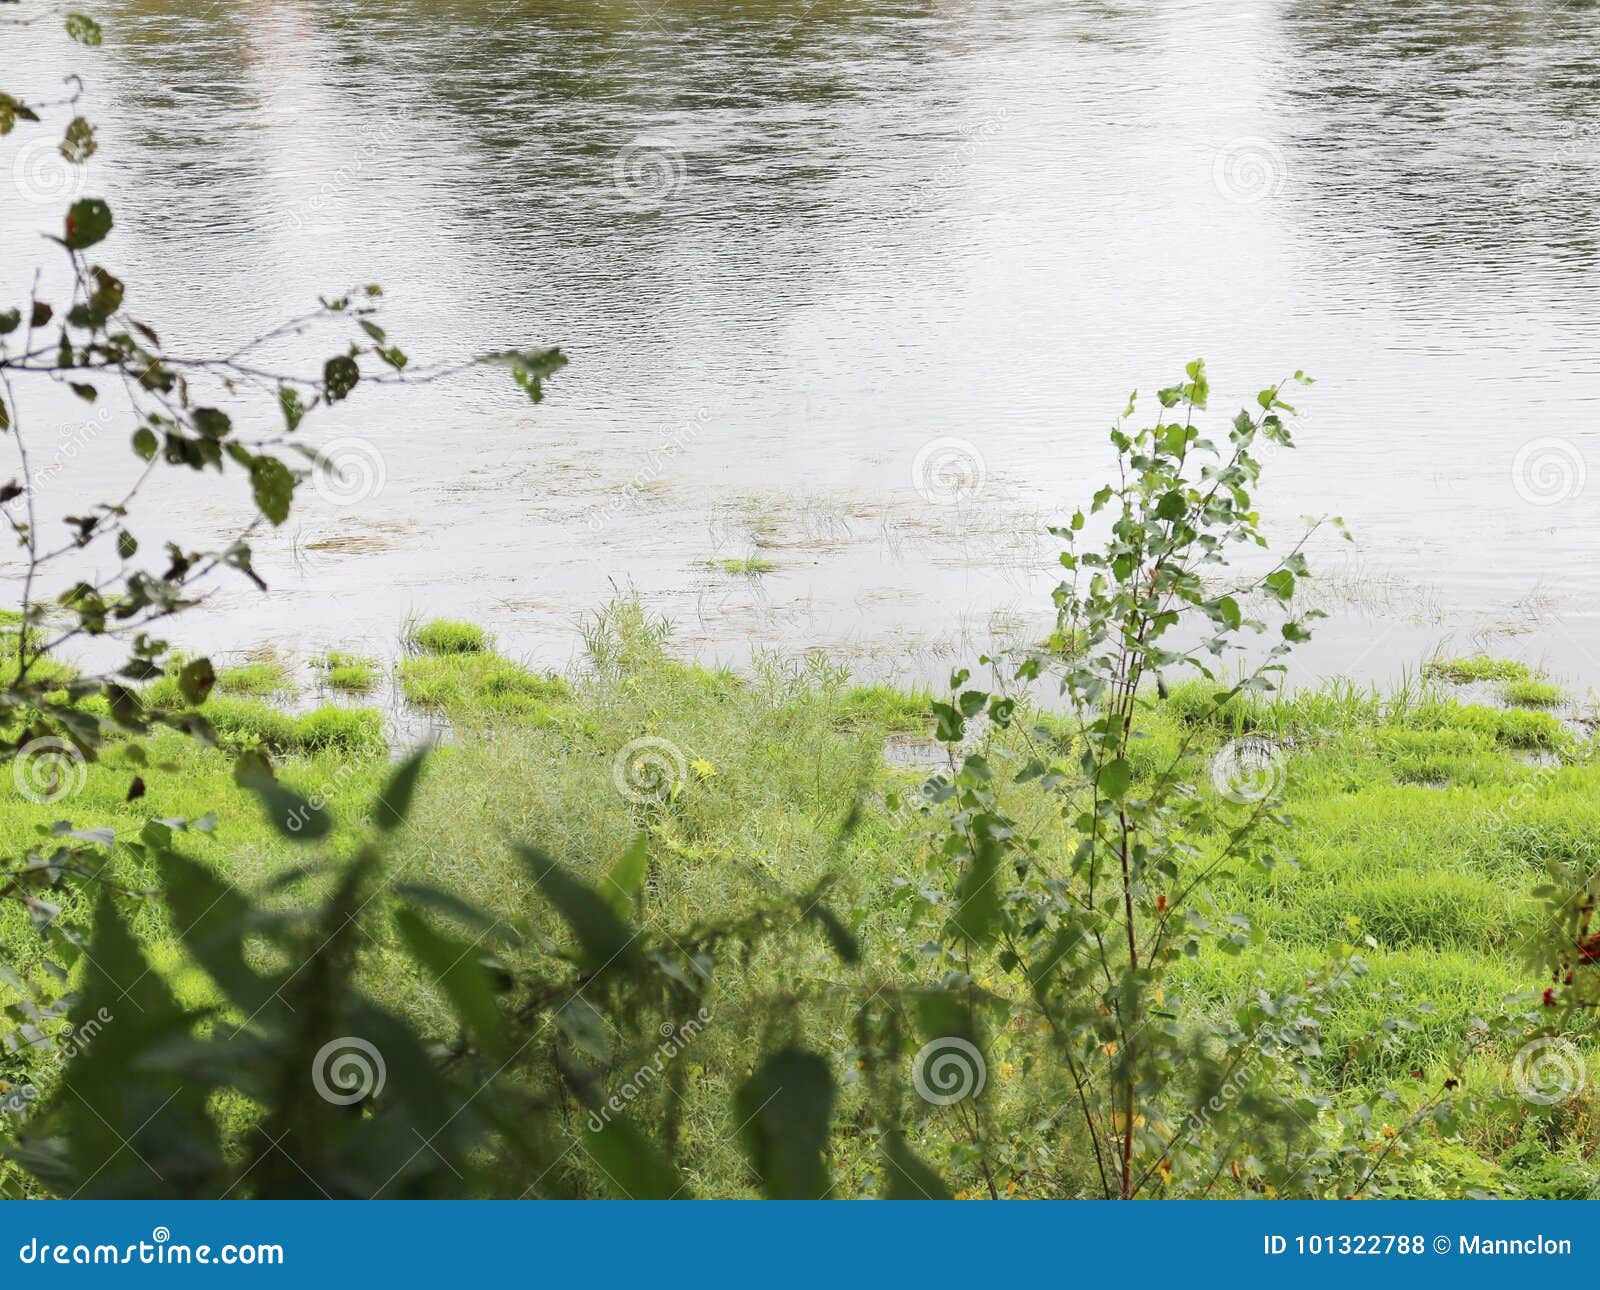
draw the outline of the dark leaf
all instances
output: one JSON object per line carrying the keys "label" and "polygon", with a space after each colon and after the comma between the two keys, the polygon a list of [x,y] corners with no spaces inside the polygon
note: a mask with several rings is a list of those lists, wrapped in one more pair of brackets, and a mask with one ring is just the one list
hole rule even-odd
{"label": "dark leaf", "polygon": [[823,1199],[831,1187],[823,1155],[830,1127],[835,1090],[832,1074],[826,1060],[816,1054],[790,1048],[771,1055],[736,1094],[736,1114],[749,1156],[764,1194],[770,1199]]}

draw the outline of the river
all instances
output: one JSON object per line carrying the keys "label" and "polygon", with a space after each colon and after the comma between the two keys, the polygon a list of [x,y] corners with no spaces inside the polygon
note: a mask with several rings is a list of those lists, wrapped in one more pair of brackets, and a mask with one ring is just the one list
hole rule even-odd
{"label": "river", "polygon": [[[1292,540],[1305,514],[1342,514],[1357,541],[1312,543],[1330,619],[1303,653],[1302,675],[1390,680],[1438,648],[1517,654],[1581,682],[1600,676],[1600,223],[1600,12],[1588,4],[1297,3],[846,2],[715,4],[288,0],[161,4],[106,0],[104,47],[87,51],[42,28],[0,31],[8,87],[49,93],[76,69],[102,145],[84,177],[0,140],[0,284],[15,295],[68,195],[104,193],[118,217],[104,257],[130,283],[130,304],[172,341],[220,347],[357,282],[385,284],[389,332],[421,360],[516,344],[560,343],[572,361],[534,408],[498,373],[400,392],[363,391],[306,431],[340,443],[346,468],[257,546],[270,594],[229,585],[175,633],[190,648],[392,648],[405,618],[451,615],[489,624],[507,652],[559,665],[572,655],[582,615],[628,587],[674,621],[682,650],[739,664],[755,649],[829,652],[864,675],[935,676],[1000,641],[1039,633],[1056,553],[1042,528],[1086,500],[1113,468],[1105,433],[1133,387],[1151,394],[1198,354],[1209,360],[1218,424],[1265,383],[1306,368],[1298,452],[1271,452],[1258,500],[1276,540]],[[51,481],[64,511],[84,487],[108,491],[132,466],[123,428],[66,401],[35,412],[31,434],[75,450]],[[201,500],[160,504],[154,522],[222,535],[238,510]],[[775,567],[756,576],[721,567],[753,556]]]}

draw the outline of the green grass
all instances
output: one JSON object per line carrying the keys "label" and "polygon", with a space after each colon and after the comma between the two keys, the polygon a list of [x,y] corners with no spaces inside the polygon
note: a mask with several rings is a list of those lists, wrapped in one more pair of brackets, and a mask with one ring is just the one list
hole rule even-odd
{"label": "green grass", "polygon": [[446,656],[483,653],[491,648],[492,642],[487,632],[476,624],[442,619],[438,619],[412,627],[406,634],[406,643],[413,649],[426,654]]}
{"label": "green grass", "polygon": [[361,752],[386,748],[382,715],[377,710],[327,706],[301,714],[286,713],[266,703],[253,700],[214,696],[199,709],[222,739],[236,746],[259,746],[274,752],[314,752],[326,750]]}
{"label": "green grass", "polygon": [[1430,659],[1424,666],[1424,676],[1454,684],[1467,684],[1494,681],[1519,681],[1533,676],[1533,672],[1526,664],[1513,660],[1497,659],[1479,653],[1473,656],[1447,659]]}
{"label": "green grass", "polygon": [[367,657],[339,652],[331,652],[313,661],[313,666],[318,670],[324,683],[330,688],[341,692],[355,694],[367,694],[376,689],[380,678],[377,661]]}
{"label": "green grass", "polygon": [[558,677],[539,674],[498,655],[487,653],[451,653],[404,658],[398,671],[401,692],[407,702],[422,708],[439,710],[458,718],[487,715],[546,720],[553,718],[568,695],[568,686]]}
{"label": "green grass", "polygon": [[1548,708],[1560,706],[1565,700],[1565,694],[1562,688],[1557,684],[1534,678],[1511,681],[1504,686],[1502,696],[1507,704],[1527,708]]}
{"label": "green grass", "polygon": [[[650,853],[645,912],[653,927],[680,928],[731,918],[759,899],[831,877],[830,906],[846,916],[865,958],[849,975],[820,943],[791,939],[719,965],[714,1008],[720,1022],[695,1041],[693,1075],[682,1090],[684,1160],[699,1194],[747,1195],[748,1175],[726,1107],[767,1017],[749,1012],[749,1001],[782,987],[817,994],[857,981],[916,982],[942,915],[918,902],[943,838],[936,819],[880,805],[896,791],[915,801],[925,773],[885,765],[885,741],[930,729],[928,692],[852,683],[842,667],[762,658],[744,675],[675,660],[657,623],[619,609],[602,616],[588,637],[593,665],[568,679],[544,675],[480,648],[407,657],[398,673],[406,701],[449,715],[456,737],[432,756],[391,863],[396,876],[418,876],[529,930],[529,945],[562,933],[505,840],[536,842],[594,881],[643,829]],[[1236,955],[1207,948],[1180,968],[1174,986],[1186,1009],[1222,1009],[1262,987],[1294,988],[1325,966],[1340,943],[1359,943],[1370,970],[1340,993],[1323,1036],[1318,1082],[1337,1096],[1384,1083],[1401,1089],[1397,1118],[1447,1071],[1472,1019],[1541,984],[1520,959],[1518,942],[1549,864],[1600,867],[1600,767],[1551,715],[1452,702],[1416,687],[1385,694],[1350,686],[1236,700],[1217,718],[1207,715],[1214,686],[1175,685],[1166,700],[1151,699],[1129,761],[1146,778],[1177,759],[1205,793],[1211,754],[1246,729],[1283,744],[1289,826],[1278,849],[1295,863],[1232,869],[1215,891],[1217,911],[1245,914],[1256,937]],[[33,843],[33,828],[64,816],[133,835],[149,816],[219,815],[215,834],[191,836],[189,850],[235,882],[261,885],[307,854],[265,828],[256,802],[232,783],[227,755],[162,733],[140,769],[113,746],[67,809],[5,798],[0,837],[15,852]],[[285,783],[328,798],[339,846],[351,847],[388,762],[369,742],[383,733],[377,712],[335,707],[295,716],[250,698],[215,694],[203,709],[228,741],[273,748]],[[1483,1112],[1459,1143],[1423,1134],[1406,1159],[1416,1195],[1589,1193],[1599,1175],[1584,1144],[1543,1114]],[[990,758],[1003,806],[1036,836],[1042,860],[1064,875],[1072,870],[1057,803],[1011,778],[1039,724],[1064,732],[1064,722],[1023,712]],[[998,1030],[985,1118],[1005,1134],[1050,1116],[1068,1093],[1023,1061],[1021,1034]],[[447,999],[379,932],[365,950],[366,988],[431,1034],[453,1034]],[[614,787],[619,753],[645,735],[679,751],[686,774],[667,807],[641,807]],[[871,1191],[878,1166],[872,1133],[845,1133],[830,1159],[842,1195]],[[849,991],[805,1015],[807,1046],[847,1055],[855,1039]],[[153,901],[134,922],[158,963],[179,961]],[[26,923],[0,923],[0,955],[33,964],[39,943]],[[1493,1049],[1474,1059],[1465,1078],[1486,1089],[1504,1083],[1511,1054]],[[934,1161],[962,1191],[980,1186],[971,1158],[946,1152]],[[918,1150],[936,1154],[947,1140],[934,1117],[913,1125]],[[120,851],[113,874],[134,888],[154,879]],[[974,975],[987,990],[1014,986],[993,964],[975,959]],[[1387,1051],[1349,1055],[1401,1019]],[[854,834],[834,841],[856,799],[867,803]],[[331,655],[317,663],[324,675],[371,660]],[[1072,1190],[1071,1174],[1029,1183],[1022,1188]],[[135,772],[149,785],[144,800],[124,800]],[[1220,844],[1217,836],[1188,838],[1202,857]],[[1530,766],[1527,751],[1548,753],[1549,766]],[[535,972],[536,956],[510,965]]]}
{"label": "green grass", "polygon": [[274,658],[263,658],[242,665],[218,670],[215,690],[220,693],[261,697],[292,692],[294,688],[292,675],[284,663]]}
{"label": "green grass", "polygon": [[776,571],[778,567],[777,563],[768,557],[757,553],[741,557],[722,557],[706,561],[706,567],[733,576],[755,577]]}

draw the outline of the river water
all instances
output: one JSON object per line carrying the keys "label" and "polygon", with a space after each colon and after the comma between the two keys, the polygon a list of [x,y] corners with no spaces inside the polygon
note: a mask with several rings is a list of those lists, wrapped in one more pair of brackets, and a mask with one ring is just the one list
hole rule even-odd
{"label": "river water", "polygon": [[[314,2],[106,3],[104,47],[85,51],[42,27],[0,32],[7,87],[48,94],[77,69],[102,147],[81,181],[15,136],[0,142],[0,282],[15,294],[68,196],[103,192],[118,216],[104,259],[130,282],[130,303],[174,344],[220,348],[357,282],[385,284],[389,331],[421,360],[515,344],[561,343],[572,361],[535,408],[498,373],[403,391],[363,391],[305,431],[341,447],[343,475],[301,495],[290,523],[256,543],[270,594],[229,585],[175,635],[195,648],[387,648],[408,616],[457,615],[489,624],[509,652],[557,664],[572,654],[581,616],[627,587],[674,620],[682,649],[737,663],[755,648],[829,652],[866,674],[935,676],[1000,639],[1038,633],[1056,554],[1044,532],[1110,476],[1106,430],[1133,387],[1152,392],[1199,354],[1209,360],[1218,423],[1263,385],[1301,367],[1313,374],[1294,452],[1272,452],[1259,501],[1275,539],[1292,540],[1305,514],[1340,513],[1358,540],[1312,542],[1330,620],[1304,654],[1303,674],[1389,679],[1439,647],[1521,655],[1584,683],[1600,676],[1600,164],[1600,11],[1588,4],[1192,2],[622,3]],[[60,466],[48,482],[62,508],[128,474],[127,428],[45,398],[28,424]],[[149,522],[220,537],[241,514],[177,483]],[[754,577],[721,567],[754,557],[776,566]]]}

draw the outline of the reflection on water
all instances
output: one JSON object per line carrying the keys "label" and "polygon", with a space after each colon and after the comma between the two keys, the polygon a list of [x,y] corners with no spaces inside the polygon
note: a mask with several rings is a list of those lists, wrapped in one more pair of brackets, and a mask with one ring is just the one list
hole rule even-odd
{"label": "reflection on water", "polygon": [[[244,336],[327,290],[383,281],[397,332],[415,355],[448,356],[514,341],[562,343],[575,361],[538,410],[490,379],[350,402],[319,430],[357,443],[359,504],[316,495],[260,555],[275,592],[223,595],[193,628],[211,648],[281,638],[312,646],[391,638],[405,613],[443,611],[491,621],[508,647],[559,658],[581,613],[629,582],[680,623],[680,640],[724,658],[760,643],[870,657],[867,667],[935,674],[1007,631],[1032,631],[1051,582],[1052,551],[1038,527],[1087,496],[1110,465],[1103,431],[1131,387],[1161,384],[1201,353],[1228,403],[1301,366],[1316,374],[1298,453],[1274,455],[1262,501],[1286,536],[1305,512],[1343,513],[1360,546],[1323,552],[1334,621],[1311,649],[1312,667],[1386,677],[1443,638],[1543,658],[1580,676],[1600,675],[1594,500],[1600,496],[1600,341],[1595,212],[1600,196],[1600,53],[1592,4],[978,2],[713,3],[111,3],[101,52],[4,33],[0,56],[40,86],[84,67],[104,140],[94,179],[119,212],[113,255],[164,332],[198,341]],[[55,210],[23,201],[0,214],[6,286],[22,271],[15,248]],[[58,481],[62,490],[119,477],[118,451],[84,453]],[[757,554],[778,566],[763,577],[730,576],[718,562]]]}

